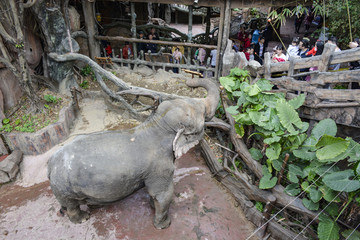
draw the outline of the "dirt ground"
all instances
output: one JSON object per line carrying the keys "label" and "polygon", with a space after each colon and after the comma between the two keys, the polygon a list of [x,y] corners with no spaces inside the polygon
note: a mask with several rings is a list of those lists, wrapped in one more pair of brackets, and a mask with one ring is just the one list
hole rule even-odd
{"label": "dirt ground", "polygon": [[[47,162],[49,158],[60,146],[56,146],[44,154],[36,156],[25,156],[21,166],[21,173],[16,182],[0,186],[0,239],[88,239],[124,239],[128,240],[157,239],[187,239],[217,239],[233,240],[244,239],[254,231],[254,225],[247,220],[241,210],[236,207],[233,199],[212,177],[199,152],[194,149],[176,161],[176,170],[174,178],[175,192],[170,210],[172,223],[168,229],[158,230],[153,227],[152,222],[154,211],[150,206],[147,192],[143,189],[125,199],[114,204],[90,211],[91,217],[86,223],[76,225],[72,223],[65,217],[59,216],[58,211],[60,206],[52,194],[47,177]],[[78,134],[102,131],[110,127],[121,128],[125,124],[129,124],[121,116],[108,109],[103,100],[97,99],[84,99],[81,104],[81,116],[76,122],[69,140]],[[135,120],[132,125],[138,125]]]}

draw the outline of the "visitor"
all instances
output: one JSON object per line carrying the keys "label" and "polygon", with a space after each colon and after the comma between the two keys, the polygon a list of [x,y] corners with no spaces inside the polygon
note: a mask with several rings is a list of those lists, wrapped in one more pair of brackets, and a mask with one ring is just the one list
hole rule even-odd
{"label": "visitor", "polygon": [[310,27],[310,26],[312,22],[314,16],[311,8],[308,8],[308,11],[306,16],[305,19],[304,23],[305,27],[305,34],[307,37]]}
{"label": "visitor", "polygon": [[[335,52],[340,52],[341,50],[337,45],[337,38],[334,36],[333,36],[329,38],[328,43],[334,44],[336,47],[334,51]],[[338,64],[334,64],[329,66],[329,70],[338,71],[340,68],[340,63]]]}
{"label": "visitor", "polygon": [[[317,56],[322,54],[324,49],[324,42],[320,40],[318,40],[315,44],[314,48],[316,49],[316,52],[314,56]],[[318,70],[318,66],[313,66],[315,67],[310,67],[309,69],[310,73],[311,71],[315,71]],[[311,75],[307,75],[305,79],[306,81],[310,81],[311,79]]]}
{"label": "visitor", "polygon": [[216,64],[217,50],[218,49],[213,49],[213,51],[212,49],[210,53],[211,61],[211,67],[215,68]]}
{"label": "visitor", "polygon": [[251,46],[244,51],[245,56],[248,61],[254,60],[254,48]]}
{"label": "visitor", "polygon": [[309,56],[306,55],[309,50],[310,44],[308,39],[307,38],[303,38],[299,43],[299,47],[298,56],[302,57],[300,58],[305,58]]}
{"label": "visitor", "polygon": [[271,20],[269,19],[267,23],[265,28],[262,33],[261,36],[263,36],[265,40],[264,45],[265,50],[267,49],[269,41],[273,40],[272,39],[273,31],[273,29],[270,23]]}
{"label": "visitor", "polygon": [[239,48],[236,44],[234,40],[232,40],[232,49],[236,52],[240,51],[239,50]]}
{"label": "visitor", "polygon": [[[152,42],[146,44],[146,50],[151,52],[152,53],[156,53],[157,51],[157,44],[151,43]],[[149,40],[153,40],[153,38],[154,38],[152,34],[149,34],[148,37]]]}
{"label": "visitor", "polygon": [[198,55],[198,59],[199,61],[201,66],[205,65],[205,61],[204,63],[206,55],[206,50],[204,48],[200,48],[198,49],[199,51]]}
{"label": "visitor", "polygon": [[[349,63],[349,70],[355,70],[360,69],[360,65],[359,61],[354,61]],[[355,48],[360,47],[360,42],[359,38],[355,38],[354,41],[349,43],[349,46],[351,49]]]}
{"label": "visitor", "polygon": [[287,54],[286,54],[288,59],[292,58],[296,58],[298,57],[299,45],[299,39],[298,37],[294,37],[291,44],[289,46],[287,50]]}
{"label": "visitor", "polygon": [[123,58],[125,59],[129,59],[133,57],[133,51],[132,47],[129,42],[125,42],[125,46],[122,49]]}
{"label": "visitor", "polygon": [[112,47],[111,46],[109,42],[107,42],[106,45],[105,49],[106,53],[106,56],[109,57],[113,57]]}
{"label": "visitor", "polygon": [[295,19],[295,33],[299,34],[299,30],[300,32],[301,25],[304,19],[304,14],[297,13]]}
{"label": "visitor", "polygon": [[257,29],[256,28],[252,34],[251,43],[257,44],[259,40],[260,34],[259,30]]}
{"label": "visitor", "polygon": [[265,44],[264,46],[265,38],[262,36],[261,36],[258,43],[256,45],[255,43],[254,52],[254,56],[255,60],[259,62],[262,66],[263,62],[264,55],[265,49]]}
{"label": "visitor", "polygon": [[[354,61],[349,63],[349,70],[356,70],[360,69],[360,65],[359,61]],[[349,47],[352,49],[355,48],[360,47],[360,42],[359,38],[355,38],[354,41],[349,43]],[[351,82],[351,89],[360,89],[360,85],[359,82]]]}
{"label": "visitor", "polygon": [[284,48],[281,44],[278,44],[275,48],[275,52],[273,54],[272,58],[272,62],[275,63],[287,61],[287,57],[286,56],[283,52]]}
{"label": "visitor", "polygon": [[[179,48],[177,47],[173,53],[172,55],[173,59],[173,63],[178,64],[180,64],[182,57],[182,53],[181,53]],[[179,73],[179,68],[173,68],[173,72],[175,73]]]}
{"label": "visitor", "polygon": [[245,49],[249,48],[251,44],[252,35],[250,32],[244,40],[243,50],[244,49]]}
{"label": "visitor", "polygon": [[159,35],[156,31],[157,30],[153,27],[152,26],[149,36],[148,34],[148,38],[151,34],[153,36],[153,40],[160,40]]}
{"label": "visitor", "polygon": [[240,30],[238,34],[238,39],[240,42],[240,50],[244,49],[244,46],[245,40],[248,36],[248,35],[245,31],[244,27],[242,26],[241,25]]}
{"label": "visitor", "polygon": [[[140,42],[138,43],[137,44],[137,50],[140,56],[140,52],[143,51],[143,55],[146,51],[146,43]],[[145,39],[144,33],[143,31],[139,31],[139,39]]]}

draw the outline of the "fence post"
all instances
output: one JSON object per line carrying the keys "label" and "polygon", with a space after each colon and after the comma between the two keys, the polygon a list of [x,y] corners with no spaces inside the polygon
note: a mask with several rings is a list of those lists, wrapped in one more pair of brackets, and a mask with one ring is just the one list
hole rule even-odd
{"label": "fence post", "polygon": [[269,52],[266,52],[264,55],[264,76],[266,79],[270,79],[271,77],[271,66],[270,68],[271,61],[271,56]]}
{"label": "fence post", "polygon": [[329,63],[330,63],[333,52],[335,51],[336,45],[328,43],[326,43],[324,49],[323,53],[322,53],[320,62],[318,68],[319,72],[325,72],[327,71],[329,67]]}

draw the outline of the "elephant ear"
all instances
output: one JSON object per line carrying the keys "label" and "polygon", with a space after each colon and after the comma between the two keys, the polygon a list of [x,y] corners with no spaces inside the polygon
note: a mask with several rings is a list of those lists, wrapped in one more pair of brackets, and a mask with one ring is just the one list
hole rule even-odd
{"label": "elephant ear", "polygon": [[201,133],[193,134],[184,134],[185,130],[184,128],[178,131],[174,139],[173,144],[173,148],[174,154],[176,159],[180,157],[186,153],[192,148],[197,145],[202,138],[203,136],[203,130]]}

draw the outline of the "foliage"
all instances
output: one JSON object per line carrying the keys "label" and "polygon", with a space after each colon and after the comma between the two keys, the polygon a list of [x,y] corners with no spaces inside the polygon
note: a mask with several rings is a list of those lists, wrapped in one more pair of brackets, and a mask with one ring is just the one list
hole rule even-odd
{"label": "foliage", "polygon": [[56,104],[57,102],[63,100],[60,98],[55,97],[57,96],[49,95],[44,95],[44,100],[49,103],[54,103]]}
{"label": "foliage", "polygon": [[[282,181],[286,193],[292,196],[303,194],[302,203],[310,210],[316,211],[322,206],[326,206],[339,201],[339,192],[348,192],[348,204],[344,206],[337,218],[341,215],[346,206],[355,199],[360,199],[360,182],[359,178],[360,168],[360,144],[349,138],[344,139],[336,137],[337,129],[336,123],[331,119],[325,119],[316,124],[308,135],[309,124],[301,120],[296,110],[304,103],[305,96],[301,94],[290,100],[286,100],[284,94],[271,92],[273,85],[267,79],[260,79],[255,84],[250,84],[245,70],[233,69],[229,76],[220,78],[220,82],[226,90],[229,98],[237,104],[226,109],[234,118],[238,129],[243,129],[237,133],[244,138],[247,126],[252,126],[253,131],[249,137],[262,141],[264,147],[263,152],[253,147],[249,150],[254,159],[262,163],[263,176],[258,184],[260,189],[272,189],[277,183],[277,179],[285,154],[289,154],[289,161],[285,170],[288,181]],[[319,239],[339,239],[339,228],[335,220],[330,216],[324,215],[320,220],[318,231]],[[347,169],[341,169],[335,164],[340,161],[347,161]],[[266,156],[261,156],[264,151]]]}
{"label": "foliage", "polygon": [[86,89],[89,87],[89,82],[86,80],[85,80],[79,84],[81,88]]}
{"label": "foliage", "polygon": [[81,69],[80,73],[81,75],[87,77],[85,76],[90,76],[92,79],[93,80],[97,79],[96,78],[95,74],[92,68],[90,67],[92,66],[87,65]]}
{"label": "foliage", "polygon": [[[313,3],[313,12],[315,16],[320,15],[325,17],[325,23],[328,29],[328,33],[338,38],[340,48],[347,48],[350,41],[348,13],[347,10],[347,4],[348,2],[350,16],[351,28],[353,38],[360,36],[360,23],[357,18],[360,14],[360,1],[356,0],[315,0]],[[268,18],[271,18],[275,23],[280,24],[284,24],[287,18],[295,15],[299,16],[303,14],[305,15],[308,13],[308,9],[304,5],[299,5],[295,8],[289,8],[285,6],[279,9],[275,9],[269,13]]]}

